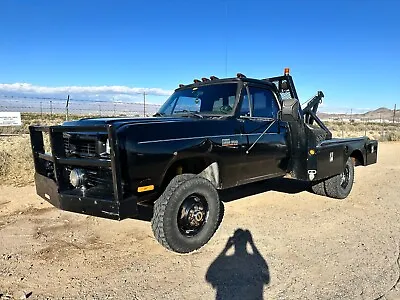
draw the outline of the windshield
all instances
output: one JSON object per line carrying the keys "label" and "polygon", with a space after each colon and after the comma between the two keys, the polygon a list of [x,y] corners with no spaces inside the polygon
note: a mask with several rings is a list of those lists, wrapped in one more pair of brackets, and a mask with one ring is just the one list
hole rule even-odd
{"label": "windshield", "polygon": [[237,89],[237,83],[227,83],[225,84],[215,84],[191,88],[177,91],[172,95],[170,97],[160,109],[158,113],[162,115],[186,115],[190,114],[213,115],[226,115],[231,113],[234,107]]}

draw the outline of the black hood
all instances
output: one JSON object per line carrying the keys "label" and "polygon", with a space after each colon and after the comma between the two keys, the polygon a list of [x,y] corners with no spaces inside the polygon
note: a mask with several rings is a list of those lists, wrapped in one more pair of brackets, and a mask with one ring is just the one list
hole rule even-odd
{"label": "black hood", "polygon": [[147,118],[140,118],[118,117],[108,118],[86,118],[78,120],[72,121],[67,121],[62,124],[68,126],[89,126],[104,125],[108,124],[116,126],[119,126],[127,124],[135,124],[152,123],[175,122],[190,122],[200,120],[200,119],[181,117],[177,118],[169,117],[161,117],[157,118],[153,117]]}

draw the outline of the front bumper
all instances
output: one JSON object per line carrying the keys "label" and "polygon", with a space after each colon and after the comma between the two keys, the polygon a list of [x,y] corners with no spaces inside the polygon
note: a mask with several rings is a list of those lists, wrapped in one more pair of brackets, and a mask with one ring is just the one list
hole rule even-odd
{"label": "front bumper", "polygon": [[59,193],[57,183],[53,180],[36,172],[35,175],[35,179],[36,191],[38,195],[56,207],[63,210],[73,212],[89,215],[118,220],[137,216],[136,211],[137,207],[135,198],[126,199],[122,202],[118,202],[100,199],[98,197],[99,193],[96,194],[92,192],[85,196],[82,192],[68,193]]}
{"label": "front bumper", "polygon": [[[119,151],[115,133],[111,125],[90,127],[52,126],[48,127],[34,126],[30,127],[31,144],[35,168],[35,182],[37,194],[44,199],[56,207],[68,211],[107,218],[120,220],[124,218],[137,216],[138,212],[136,196],[124,195],[119,160]],[[103,132],[108,134],[111,152],[109,160],[92,158],[93,159],[81,158],[70,158],[66,157],[62,136],[63,132],[78,132],[81,131]],[[70,186],[68,179],[65,175],[65,170],[66,166],[92,167],[107,168],[112,172],[112,187],[105,188],[101,186],[95,187],[88,189],[75,189]],[[50,139],[51,155],[44,152],[43,132],[48,132]],[[49,166],[52,171],[49,173]]]}

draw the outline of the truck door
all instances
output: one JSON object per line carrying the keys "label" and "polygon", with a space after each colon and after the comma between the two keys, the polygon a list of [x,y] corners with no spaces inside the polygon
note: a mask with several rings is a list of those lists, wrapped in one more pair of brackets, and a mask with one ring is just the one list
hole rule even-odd
{"label": "truck door", "polygon": [[279,103],[276,96],[273,91],[265,87],[249,85],[243,88],[240,114],[240,118],[242,122],[242,133],[244,138],[243,153],[242,178],[244,182],[249,182],[282,175],[286,173],[288,154],[288,149],[286,139],[286,127],[281,125],[278,119]]}

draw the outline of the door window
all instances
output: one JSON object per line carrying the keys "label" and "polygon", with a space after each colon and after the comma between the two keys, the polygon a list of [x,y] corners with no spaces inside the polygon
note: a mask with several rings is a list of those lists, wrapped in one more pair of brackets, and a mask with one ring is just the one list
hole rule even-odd
{"label": "door window", "polygon": [[277,119],[279,108],[276,99],[274,95],[271,90],[255,87],[249,87],[249,95],[244,88],[243,95],[243,99],[240,114],[243,116],[247,115],[247,116]]}

